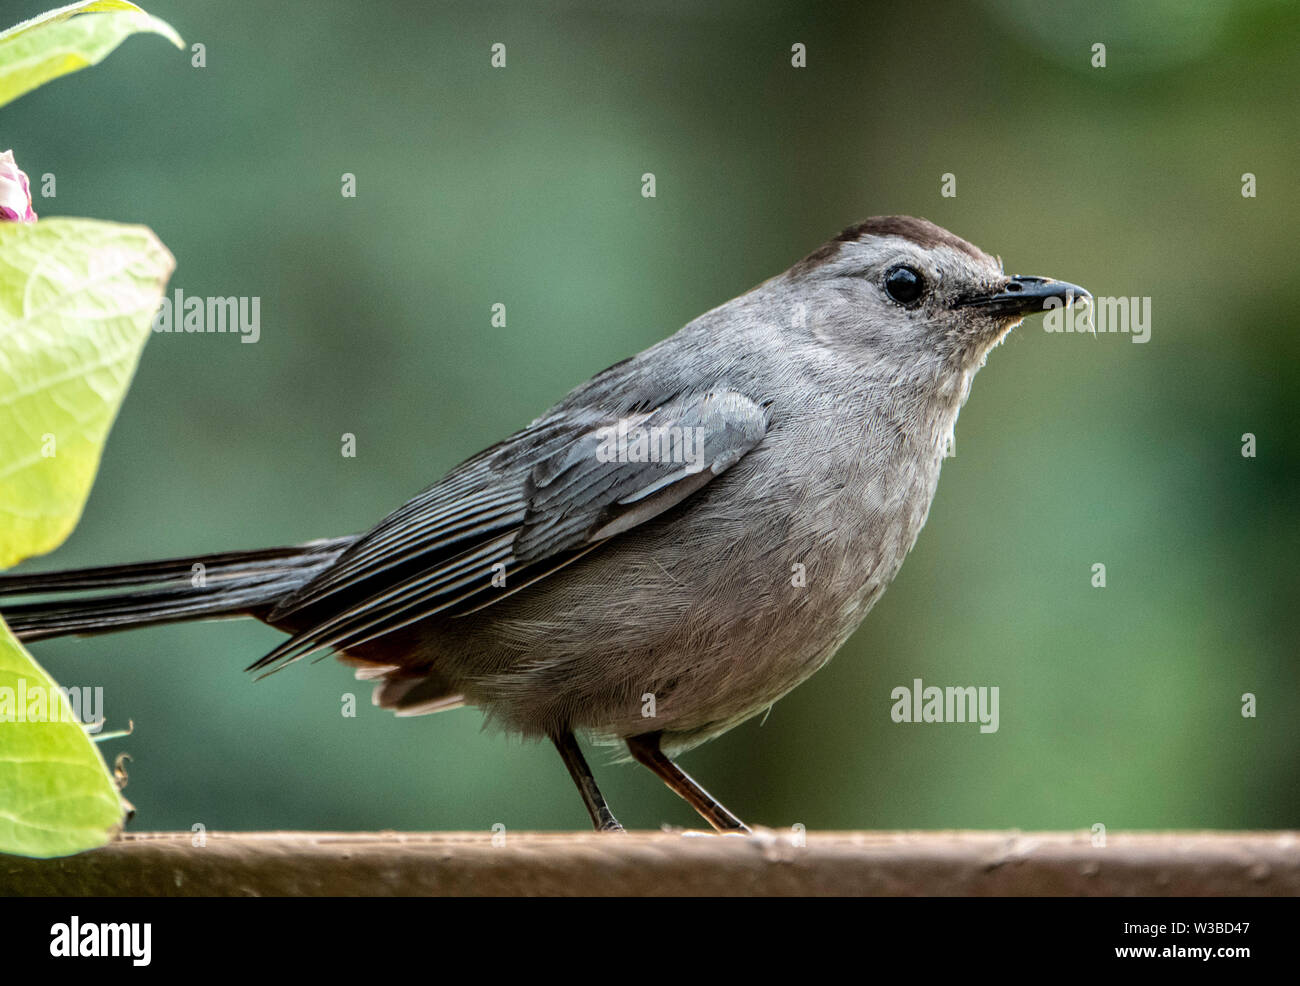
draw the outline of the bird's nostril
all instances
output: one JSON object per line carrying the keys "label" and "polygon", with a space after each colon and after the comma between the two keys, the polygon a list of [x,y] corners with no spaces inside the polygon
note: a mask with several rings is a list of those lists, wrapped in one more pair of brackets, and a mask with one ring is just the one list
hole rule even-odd
{"label": "bird's nostril", "polygon": [[1009,292],[1018,292],[1022,290],[1022,286],[1020,283],[1012,281],[1006,285],[1006,290]]}

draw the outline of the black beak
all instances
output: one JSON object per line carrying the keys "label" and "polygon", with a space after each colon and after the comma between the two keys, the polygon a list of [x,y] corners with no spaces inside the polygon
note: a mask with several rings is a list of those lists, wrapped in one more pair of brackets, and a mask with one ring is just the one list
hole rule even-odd
{"label": "black beak", "polygon": [[[956,306],[975,308],[984,313],[997,317],[1023,317],[1053,307],[1067,307],[1075,303],[1091,303],[1093,297],[1087,290],[1076,285],[1047,278],[1028,276],[1011,277],[998,293],[973,296],[958,301]],[[1048,304],[1055,299],[1058,304]]]}

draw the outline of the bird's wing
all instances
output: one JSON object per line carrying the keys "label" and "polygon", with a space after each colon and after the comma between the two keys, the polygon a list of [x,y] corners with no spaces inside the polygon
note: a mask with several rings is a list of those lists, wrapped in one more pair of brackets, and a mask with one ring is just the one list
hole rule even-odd
{"label": "bird's wing", "polygon": [[768,430],[766,409],[739,392],[717,389],[674,397],[651,409],[622,416],[566,407],[467,462],[399,509],[362,537],[329,568],[283,601],[268,615],[271,622],[287,618],[306,628],[252,665],[254,669],[286,664],[319,650],[351,648],[430,616],[461,617],[536,582],[610,539],[666,511],[727,470],[759,442]]}

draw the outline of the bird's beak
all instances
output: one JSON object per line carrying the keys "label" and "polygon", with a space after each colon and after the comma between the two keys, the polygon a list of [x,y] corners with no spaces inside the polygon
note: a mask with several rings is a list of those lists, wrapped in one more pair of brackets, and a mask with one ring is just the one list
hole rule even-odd
{"label": "bird's beak", "polygon": [[970,296],[957,302],[957,307],[968,307],[996,317],[1019,318],[1050,308],[1067,307],[1075,303],[1092,303],[1092,296],[1087,290],[1076,285],[1047,278],[1030,276],[1014,276],[995,293]]}

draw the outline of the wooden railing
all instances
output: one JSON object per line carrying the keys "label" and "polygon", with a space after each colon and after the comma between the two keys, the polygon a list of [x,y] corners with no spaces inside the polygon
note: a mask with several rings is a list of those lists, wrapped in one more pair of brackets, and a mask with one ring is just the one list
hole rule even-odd
{"label": "wooden railing", "polygon": [[1243,833],[1111,833],[1100,846],[1089,833],[899,832],[806,833],[789,830],[759,830],[750,836],[718,836],[703,833],[639,832],[617,835],[509,832],[461,833],[165,833],[128,835],[104,849],[64,859],[36,860],[0,855],[0,895],[295,895],[1107,895],[1187,896],[1300,895],[1300,836],[1293,832]]}

